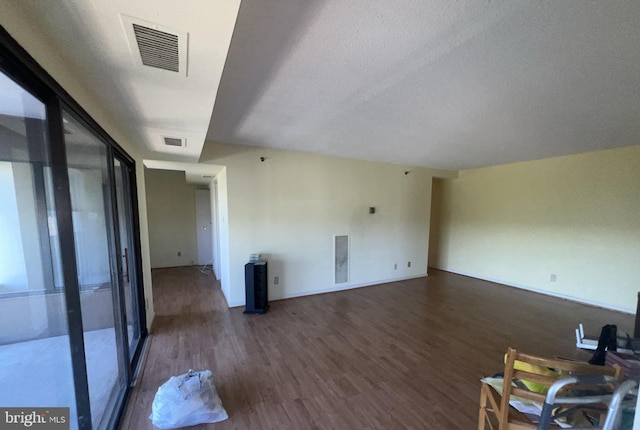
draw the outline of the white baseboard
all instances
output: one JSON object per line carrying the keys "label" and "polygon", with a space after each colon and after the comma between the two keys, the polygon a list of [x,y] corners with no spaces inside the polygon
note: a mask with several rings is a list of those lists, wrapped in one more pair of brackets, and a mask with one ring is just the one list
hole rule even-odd
{"label": "white baseboard", "polygon": [[232,302],[228,303],[228,307],[231,308],[245,306],[246,303],[243,301],[241,301],[236,302]]}
{"label": "white baseboard", "polygon": [[435,268],[438,270],[483,280],[529,291],[568,300],[589,305],[635,315],[636,309],[622,307],[589,300],[577,297],[554,292],[533,287],[514,283],[498,279],[480,276],[476,274],[459,271],[443,268]]}
{"label": "white baseboard", "polygon": [[[338,285],[324,289],[290,293],[280,295],[270,296],[269,301],[274,301],[287,299],[306,296],[320,294],[328,293],[347,290],[394,282],[398,282],[403,281],[420,278],[428,276],[427,273],[405,277],[394,278],[364,283],[343,285]],[[229,303],[230,308],[234,307],[245,306],[245,301],[233,302]]]}

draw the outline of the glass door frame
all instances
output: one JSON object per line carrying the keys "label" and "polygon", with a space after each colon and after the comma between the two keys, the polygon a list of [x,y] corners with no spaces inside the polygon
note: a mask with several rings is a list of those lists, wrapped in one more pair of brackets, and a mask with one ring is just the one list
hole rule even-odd
{"label": "glass door frame", "polygon": [[[86,120],[79,115],[67,103],[61,102],[61,113],[85,128],[100,143],[104,145],[105,155],[108,194],[104,195],[104,203],[110,276],[111,284],[114,325],[116,336],[116,352],[118,368],[124,370],[125,387],[129,386],[132,380],[132,371],[129,359],[129,348],[123,316],[124,312],[121,276],[121,261],[119,257],[119,234],[118,213],[115,198],[115,185],[113,163],[113,148],[105,138],[97,133]],[[121,411],[125,402],[128,389],[126,389],[111,394],[104,407],[107,412],[111,410]],[[106,428],[114,428],[119,418],[119,414],[105,420],[100,419],[100,424],[107,423]],[[66,140],[64,144],[65,164],[69,167],[67,155]],[[81,287],[79,284],[79,295]],[[85,333],[83,329],[83,337]]]}
{"label": "glass door frame", "polygon": [[[87,129],[106,144],[110,183],[111,213],[107,214],[111,221],[116,220],[114,173],[113,161],[115,156],[129,167],[132,176],[130,183],[134,256],[136,282],[137,310],[140,323],[140,342],[131,356],[128,351],[129,345],[118,345],[118,351],[126,361],[126,388],[117,400],[116,414],[110,417],[107,428],[114,429],[120,420],[131,388],[147,335],[141,252],[136,169],[135,161],[109,135],[10,35],[4,28],[0,25],[0,72],[9,77],[46,105],[52,181],[58,232],[60,239],[60,255],[68,322],[68,333],[70,342],[73,382],[76,400],[78,427],[82,430],[92,430],[92,426],[82,317],[73,224],[67,160],[66,156],[63,119],[63,110],[71,114],[85,125]],[[117,257],[118,227],[117,222],[111,222],[106,229],[115,237],[110,246],[110,256],[116,264],[121,263]],[[111,276],[118,284],[118,292],[122,284]],[[123,296],[119,294],[119,303],[123,303]],[[122,320],[116,324],[122,329]]]}
{"label": "glass door frame", "polygon": [[[115,177],[116,173],[114,163],[116,159],[128,170],[129,174],[126,183],[123,181],[123,191],[128,184],[129,195],[123,195],[127,200],[124,204],[128,204],[131,217],[127,220],[130,222],[133,250],[133,279],[129,282],[137,287],[131,291],[135,297],[135,307],[131,306],[137,313],[140,328],[139,339],[134,351],[129,350],[127,357],[130,367],[131,376],[132,378],[141,357],[146,335],[146,310],[143,295],[139,294],[143,286],[142,267],[140,235],[137,184],[136,166],[135,161],[127,154],[118,148],[111,148],[111,160],[110,167],[113,185],[112,190],[112,200],[116,203],[114,207],[122,213],[127,214],[126,208],[117,208],[117,193]],[[114,218],[116,230],[116,253],[122,248],[120,241],[122,234],[118,218]],[[121,306],[126,309],[124,292],[122,288],[124,283],[120,278]],[[119,269],[119,276],[123,277],[122,258],[118,258]],[[126,315],[123,314],[123,327],[126,327]],[[117,217],[118,213],[113,214]]]}

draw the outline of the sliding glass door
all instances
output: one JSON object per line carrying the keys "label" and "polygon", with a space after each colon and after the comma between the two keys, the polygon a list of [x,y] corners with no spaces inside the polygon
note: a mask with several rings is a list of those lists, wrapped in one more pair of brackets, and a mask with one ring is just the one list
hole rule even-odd
{"label": "sliding glass door", "polygon": [[[0,28],[0,428],[4,428],[5,408],[22,408],[23,415],[52,408],[68,408],[66,421],[73,430],[116,429],[127,392],[131,385],[146,333],[137,214],[134,161]],[[22,413],[16,409],[11,414]]]}
{"label": "sliding glass door", "polygon": [[[51,169],[51,147],[47,134],[47,117],[45,104],[0,71],[0,171],[0,407],[69,407],[71,416],[77,415],[67,304],[65,298],[67,291],[62,279],[62,266]],[[71,429],[78,429],[78,422],[71,420]]]}
{"label": "sliding glass door", "polygon": [[120,316],[123,311],[119,306],[121,294],[118,278],[117,257],[113,258],[115,247],[113,208],[109,175],[108,146],[66,111],[63,118],[73,225],[75,251],[84,337],[84,346],[91,411],[91,420],[95,428],[100,428],[105,417],[111,416],[119,398],[123,395],[126,385],[128,360],[124,362],[127,341],[120,324]]}
{"label": "sliding glass door", "polygon": [[133,196],[131,195],[132,183],[134,176],[130,164],[116,155],[113,161],[117,213],[119,257],[121,265],[119,269],[121,289],[124,301],[122,305],[124,310],[129,352],[129,363],[134,363],[136,355],[139,351],[141,336],[140,305],[139,298],[135,291],[139,290],[135,256],[135,231],[133,223]]}

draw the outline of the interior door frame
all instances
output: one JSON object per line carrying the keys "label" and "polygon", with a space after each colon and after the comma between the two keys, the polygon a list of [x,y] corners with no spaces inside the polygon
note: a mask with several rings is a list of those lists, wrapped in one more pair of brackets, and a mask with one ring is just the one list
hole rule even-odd
{"label": "interior door frame", "polygon": [[[201,189],[199,188],[195,190],[195,204],[196,226],[197,260],[199,266],[205,266],[212,264],[214,257],[213,230],[214,230],[212,217],[213,219],[211,200],[211,191],[208,189]],[[201,250],[207,252],[201,248],[208,245],[209,256],[203,257]],[[206,221],[207,225],[204,229],[201,223]],[[208,216],[203,216],[203,210],[206,210]],[[207,231],[204,234],[203,230]]]}
{"label": "interior door frame", "polygon": [[211,202],[212,206],[212,214],[214,227],[213,250],[214,263],[213,266],[214,274],[221,284],[221,263],[220,226],[219,196],[218,180],[214,179],[212,182],[211,186],[213,197]]}

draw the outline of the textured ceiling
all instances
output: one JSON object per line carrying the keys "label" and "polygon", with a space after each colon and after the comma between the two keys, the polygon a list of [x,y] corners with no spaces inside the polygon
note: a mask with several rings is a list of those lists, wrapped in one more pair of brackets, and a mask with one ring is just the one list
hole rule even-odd
{"label": "textured ceiling", "polygon": [[[205,140],[311,152],[344,157],[450,169],[462,169],[640,144],[640,2],[633,0],[602,1],[464,0],[349,0],[270,0],[190,0],[188,5],[172,0],[24,0],[19,2],[0,0],[0,10],[17,9],[77,73],[77,84],[109,111],[112,122],[138,146],[146,159],[197,162]],[[130,48],[125,31],[127,16],[188,34],[188,74],[177,73],[140,66]],[[187,148],[163,147],[161,136],[187,137]],[[0,23],[8,29],[23,25],[0,12]]]}
{"label": "textured ceiling", "polygon": [[462,169],[640,144],[640,1],[430,1],[354,0],[350,1],[242,0],[207,135],[209,141],[313,152],[344,157],[450,169]]}

